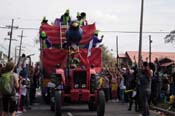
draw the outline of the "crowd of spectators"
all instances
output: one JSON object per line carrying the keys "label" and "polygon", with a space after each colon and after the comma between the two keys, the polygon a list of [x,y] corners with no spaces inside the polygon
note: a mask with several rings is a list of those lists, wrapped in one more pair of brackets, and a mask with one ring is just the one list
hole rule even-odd
{"label": "crowd of spectators", "polygon": [[30,105],[31,106],[34,101],[35,103],[36,90],[39,86],[39,75],[40,71],[38,62],[34,67],[30,62],[30,56],[25,56],[25,54],[24,53],[17,64],[16,65],[13,61],[9,61],[5,64],[0,64],[0,76],[1,76],[7,73],[10,73],[14,81],[12,81],[14,87],[14,91],[12,95],[6,95],[5,93],[1,92],[0,95],[0,116],[5,116],[9,115],[12,116],[16,116],[16,113],[21,113],[26,112],[26,111],[31,109]]}

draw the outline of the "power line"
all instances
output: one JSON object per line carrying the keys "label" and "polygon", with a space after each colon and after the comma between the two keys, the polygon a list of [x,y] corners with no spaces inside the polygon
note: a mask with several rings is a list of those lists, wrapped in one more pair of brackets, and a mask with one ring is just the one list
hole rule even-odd
{"label": "power line", "polygon": [[[116,31],[118,30],[114,31],[116,30],[112,31],[114,30],[107,31],[102,31],[104,30],[100,31],[101,32],[114,33],[140,33],[137,31]],[[162,32],[158,31],[146,31],[142,33],[150,33],[161,34],[165,33],[164,34],[170,33],[171,32],[161,31]]]}
{"label": "power line", "polygon": [[[111,30],[102,30],[99,32],[110,33],[129,33],[134,34],[135,33],[139,33],[139,31],[125,31]],[[146,33],[151,34],[151,33],[156,34],[167,34],[171,32],[165,31],[160,31],[162,32],[158,31],[146,31],[142,33]],[[38,28],[26,27],[20,27],[17,29],[28,30],[40,30]],[[5,29],[7,29],[7,27],[4,27],[0,26],[0,28]]]}

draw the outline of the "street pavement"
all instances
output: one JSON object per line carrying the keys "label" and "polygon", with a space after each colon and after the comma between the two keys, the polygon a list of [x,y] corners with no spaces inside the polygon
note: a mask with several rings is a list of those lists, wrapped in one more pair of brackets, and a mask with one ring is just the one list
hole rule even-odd
{"label": "street pavement", "polygon": [[[128,107],[127,103],[120,103],[109,101],[111,102],[106,103],[106,105],[105,116],[139,116],[139,113],[138,113],[134,111],[127,111]],[[79,104],[77,105],[73,105],[65,106],[62,108],[63,112],[63,116],[95,116],[98,114],[95,112],[89,112],[88,110],[88,106],[86,105]],[[32,105],[32,109],[27,111],[28,112],[23,113],[22,116],[55,116],[54,113],[55,112],[50,111],[50,109],[49,105],[44,104],[41,102],[37,102],[39,103],[35,103]],[[149,116],[160,116],[158,113],[151,111],[151,115]]]}

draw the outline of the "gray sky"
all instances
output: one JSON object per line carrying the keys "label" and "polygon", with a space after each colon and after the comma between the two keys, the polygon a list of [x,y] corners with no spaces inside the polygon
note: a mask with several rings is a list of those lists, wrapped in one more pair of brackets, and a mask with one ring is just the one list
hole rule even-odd
{"label": "gray sky", "polygon": [[[86,12],[88,22],[91,23],[95,22],[98,30],[105,31],[139,31],[140,15],[140,5],[141,0],[79,0],[73,0],[75,1],[67,0],[7,0],[1,0],[0,15],[0,26],[6,26],[11,24],[11,19],[14,18],[15,20],[14,25],[16,26],[28,28],[39,28],[42,17],[45,16],[49,19],[49,23],[53,22],[56,17],[60,17],[65,11],[68,8],[73,19],[76,17],[76,12]],[[159,32],[163,31],[169,32],[175,28],[175,22],[174,24],[175,16],[175,0],[145,0],[143,31],[150,32]],[[105,32],[101,32],[100,35],[102,34],[105,36],[104,39],[103,44],[108,47],[109,50],[113,49],[112,53],[116,56],[116,49],[115,40],[117,34],[119,38],[119,53],[123,53],[128,50],[138,50],[139,33],[133,33]],[[164,33],[154,34],[156,33],[147,33],[143,35],[143,50],[148,52],[148,35],[151,34],[153,42],[152,45],[152,51],[159,51],[170,52],[175,51],[174,45],[170,44],[164,44],[164,38],[166,34]],[[26,54],[36,53],[36,55],[31,58],[35,61],[38,60],[39,50],[39,45],[34,43],[34,39],[38,37],[38,30],[24,30],[24,35],[26,36],[23,40],[23,46],[26,46],[25,50]],[[7,29],[2,29],[0,28],[0,48],[7,53],[8,48],[8,41],[3,39],[8,37],[7,32],[11,30]],[[17,29],[19,30],[14,30],[13,38],[20,40],[20,38],[16,36],[21,34],[21,30]],[[12,43],[12,57],[14,54],[14,50],[15,46],[19,45],[19,41]],[[2,48],[1,46],[5,47],[6,49]]]}

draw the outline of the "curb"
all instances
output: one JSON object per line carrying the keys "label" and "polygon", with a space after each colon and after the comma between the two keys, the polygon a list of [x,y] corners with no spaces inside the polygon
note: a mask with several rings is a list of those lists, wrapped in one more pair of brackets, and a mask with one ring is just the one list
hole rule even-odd
{"label": "curb", "polygon": [[165,113],[169,115],[170,116],[175,116],[175,112],[170,111],[159,107],[154,106],[150,106],[150,109],[155,110],[157,110]]}

